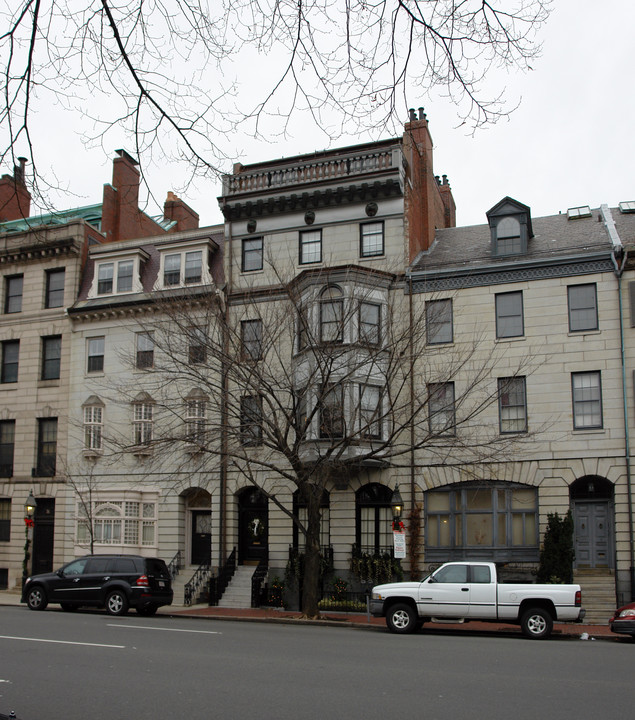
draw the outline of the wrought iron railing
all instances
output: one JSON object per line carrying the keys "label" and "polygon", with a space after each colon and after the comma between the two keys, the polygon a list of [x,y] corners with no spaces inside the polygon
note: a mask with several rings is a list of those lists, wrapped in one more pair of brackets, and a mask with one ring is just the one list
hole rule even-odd
{"label": "wrought iron railing", "polygon": [[367,546],[354,544],[352,548],[350,569],[354,577],[363,584],[379,584],[389,582],[395,579],[399,580],[403,579],[403,572],[399,560],[394,558],[394,550],[392,546]]}
{"label": "wrought iron railing", "polygon": [[183,558],[181,550],[179,550],[172,559],[168,565],[168,571],[172,580],[176,577],[183,566]]}
{"label": "wrought iron railing", "polygon": [[222,596],[233,576],[236,568],[236,548],[234,547],[227,560],[217,574],[210,577],[209,586],[209,606],[216,606]]}
{"label": "wrought iron railing", "polygon": [[365,612],[367,609],[367,593],[363,591],[354,592],[352,591],[337,591],[331,590],[323,593],[318,605],[320,610],[346,612]]}
{"label": "wrought iron railing", "polygon": [[263,583],[268,571],[268,558],[266,553],[265,555],[260,561],[252,577],[251,588],[251,608],[259,607],[261,603],[262,587]]}
{"label": "wrought iron railing", "polygon": [[206,585],[210,575],[210,562],[205,562],[200,565],[190,580],[184,587],[184,604],[188,606],[192,604],[194,600],[198,598],[202,587]]}

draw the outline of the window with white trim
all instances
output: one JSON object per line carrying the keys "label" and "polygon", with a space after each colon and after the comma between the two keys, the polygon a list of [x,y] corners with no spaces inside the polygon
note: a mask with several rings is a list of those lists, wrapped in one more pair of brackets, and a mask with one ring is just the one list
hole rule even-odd
{"label": "window with white trim", "polygon": [[300,231],[299,242],[299,264],[318,263],[322,261],[322,231],[318,229],[314,230]]}
{"label": "window with white trim", "polygon": [[84,406],[84,450],[101,451],[103,448],[103,406],[99,405]]}
{"label": "window with white trim", "polygon": [[381,220],[376,222],[364,223],[360,225],[360,257],[369,257],[380,256],[384,254],[384,224]]}
{"label": "window with white trim", "polygon": [[498,378],[499,421],[501,433],[518,433],[527,431],[526,379],[523,377]]}
{"label": "window with white trim", "polygon": [[365,301],[361,301],[359,305],[359,339],[360,343],[371,345],[379,345],[381,340],[381,305]]}
{"label": "window with white trim", "polygon": [[455,432],[455,391],[453,382],[447,382],[443,383],[432,383],[428,385],[429,421],[429,428],[431,433],[453,435]]}
{"label": "window with white trim", "polygon": [[186,412],[186,431],[187,441],[195,445],[200,446],[204,444],[205,439],[207,408],[207,401],[203,398],[187,399]]}
{"label": "window with white trim", "polygon": [[426,338],[427,344],[440,344],[453,342],[453,324],[452,299],[440,299],[436,300],[427,301],[425,305],[426,319]]}
{"label": "window with white trim", "polygon": [[137,446],[149,445],[153,438],[154,404],[148,401],[142,401],[133,403],[133,421],[134,443]]}
{"label": "window with white trim", "polygon": [[363,438],[372,439],[379,439],[382,435],[382,393],[380,387],[363,384],[359,386],[360,398],[359,397],[360,410],[360,433]]}
{"label": "window with white trim", "polygon": [[107,502],[99,501],[88,503],[78,501],[77,510],[76,537],[77,545],[90,545],[90,527],[92,521],[93,533],[93,540],[96,545],[120,545],[139,548],[156,546],[157,506],[156,502],[131,501],[120,500]]}
{"label": "window with white trim", "polygon": [[524,336],[523,301],[523,296],[522,291],[516,291],[514,292],[500,293],[495,295],[496,323],[496,338],[502,338]]}
{"label": "window with white trim", "polygon": [[104,368],[105,337],[101,337],[87,338],[87,373],[92,373],[103,372]]}
{"label": "window with white trim", "polygon": [[567,287],[569,318],[569,332],[590,331],[598,329],[597,291],[595,282],[589,284],[575,285]]}
{"label": "window with white trim", "polygon": [[154,363],[154,337],[152,332],[141,332],[136,334],[136,369],[149,369],[153,367]]}
{"label": "window with white trim", "polygon": [[577,372],[571,374],[572,388],[573,424],[575,430],[603,428],[601,374],[600,370],[591,372]]}

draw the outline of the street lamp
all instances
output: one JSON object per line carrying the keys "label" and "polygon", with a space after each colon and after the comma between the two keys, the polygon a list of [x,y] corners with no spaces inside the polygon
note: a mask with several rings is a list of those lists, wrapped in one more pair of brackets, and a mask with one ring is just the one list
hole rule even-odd
{"label": "street lamp", "polygon": [[28,565],[30,556],[29,551],[34,524],[34,516],[37,505],[36,501],[31,490],[25,504],[25,541],[22,580],[22,588],[24,585],[28,576]]}
{"label": "street lamp", "polygon": [[392,492],[391,506],[393,517],[393,531],[399,531],[401,528],[401,517],[403,509],[403,501],[399,491],[398,484],[396,484],[393,493]]}

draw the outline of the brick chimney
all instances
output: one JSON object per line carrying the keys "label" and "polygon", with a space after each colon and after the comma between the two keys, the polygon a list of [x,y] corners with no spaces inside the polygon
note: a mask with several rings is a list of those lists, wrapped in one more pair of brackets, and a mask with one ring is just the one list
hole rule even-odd
{"label": "brick chimney", "polygon": [[407,165],[407,178],[405,196],[405,229],[408,240],[409,262],[412,262],[419,252],[427,250],[434,240],[436,228],[454,227],[456,223],[456,210],[450,186],[445,175],[442,185],[434,175],[433,166],[433,144],[423,108],[418,108],[418,115],[413,108],[409,112],[409,121],[405,124],[403,138],[403,150]]}
{"label": "brick chimney", "polygon": [[26,187],[25,180],[25,167],[27,160],[23,157],[18,158],[19,166],[14,165],[14,175],[12,176],[5,174],[0,177],[0,222],[22,219],[29,217],[31,197],[30,193]]}
{"label": "brick chimney", "polygon": [[176,196],[173,192],[169,191],[164,206],[164,218],[176,222],[175,231],[191,230],[199,228],[199,215],[182,200]]}

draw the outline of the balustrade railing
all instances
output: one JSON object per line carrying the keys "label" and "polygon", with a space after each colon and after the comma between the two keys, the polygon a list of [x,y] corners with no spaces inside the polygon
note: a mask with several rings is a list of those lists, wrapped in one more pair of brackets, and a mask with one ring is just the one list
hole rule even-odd
{"label": "balustrade railing", "polygon": [[398,148],[387,148],[379,151],[336,157],[299,164],[225,176],[223,183],[223,193],[227,195],[251,192],[312,183],[327,180],[344,178],[372,173],[381,170],[400,167],[402,154]]}
{"label": "balustrade railing", "polygon": [[182,553],[179,549],[168,565],[168,572],[173,580],[178,574],[183,565],[183,558]]}
{"label": "balustrade railing", "polygon": [[236,566],[236,548],[234,547],[225,563],[220,569],[217,574],[210,577],[209,586],[209,605],[213,606],[217,605],[235,572]]}

